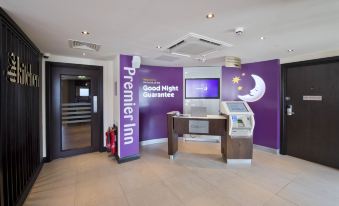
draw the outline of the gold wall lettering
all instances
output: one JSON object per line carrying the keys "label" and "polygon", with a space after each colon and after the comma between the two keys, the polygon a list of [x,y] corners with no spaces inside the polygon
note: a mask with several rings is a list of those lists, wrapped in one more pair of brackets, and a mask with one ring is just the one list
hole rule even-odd
{"label": "gold wall lettering", "polygon": [[20,62],[20,58],[17,56],[12,52],[9,56],[9,65],[7,73],[7,79],[12,83],[19,84],[27,86],[35,87],[39,87],[39,75],[35,74],[32,73],[32,68],[31,64],[25,64]]}

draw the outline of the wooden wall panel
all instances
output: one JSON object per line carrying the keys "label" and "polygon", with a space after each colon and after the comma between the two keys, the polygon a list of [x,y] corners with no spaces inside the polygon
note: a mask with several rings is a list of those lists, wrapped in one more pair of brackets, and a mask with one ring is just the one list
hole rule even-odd
{"label": "wooden wall panel", "polygon": [[39,125],[40,117],[40,92],[38,87],[26,86],[10,82],[7,78],[7,71],[9,64],[9,56],[12,52],[20,58],[20,62],[32,65],[32,73],[40,75],[41,57],[40,52],[27,37],[5,13],[0,7],[0,62],[1,66],[0,89],[1,100],[0,101],[0,114],[1,119],[0,134],[1,159],[0,164],[0,190],[2,194],[0,197],[1,206],[19,205],[22,204],[41,167],[40,129]]}

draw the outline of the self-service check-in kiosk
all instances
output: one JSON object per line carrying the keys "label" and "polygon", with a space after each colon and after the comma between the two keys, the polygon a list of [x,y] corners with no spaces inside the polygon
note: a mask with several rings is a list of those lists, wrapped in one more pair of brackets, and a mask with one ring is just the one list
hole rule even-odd
{"label": "self-service check-in kiosk", "polygon": [[220,111],[222,114],[227,116],[228,122],[228,126],[227,124],[228,129],[226,141],[227,141],[227,162],[238,161],[244,161],[250,163],[253,156],[253,132],[255,124],[254,114],[249,106],[246,102],[242,101],[221,101]]}

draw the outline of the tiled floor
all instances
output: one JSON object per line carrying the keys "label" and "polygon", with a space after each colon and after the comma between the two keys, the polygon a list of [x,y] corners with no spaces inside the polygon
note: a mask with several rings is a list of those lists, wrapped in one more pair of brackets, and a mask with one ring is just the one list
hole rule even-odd
{"label": "tiled floor", "polygon": [[119,165],[105,153],[94,153],[56,160],[45,165],[24,205],[61,206],[85,205],[148,206],[176,205],[197,206],[204,205],[208,206],[237,205],[317,205],[321,206],[330,205],[339,205],[339,171],[331,168],[287,156],[279,156],[258,150],[254,150],[254,158],[252,166],[231,166],[221,162],[220,145],[213,143],[190,142],[180,143],[179,152],[175,160],[169,160],[167,154],[167,143],[142,146],[142,159]]}

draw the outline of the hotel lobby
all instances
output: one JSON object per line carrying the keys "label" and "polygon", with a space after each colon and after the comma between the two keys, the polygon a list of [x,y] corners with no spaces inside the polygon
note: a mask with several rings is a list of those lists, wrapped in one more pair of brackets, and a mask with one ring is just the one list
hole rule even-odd
{"label": "hotel lobby", "polygon": [[280,205],[319,206],[339,206],[339,141],[337,127],[339,120],[339,87],[337,81],[339,74],[339,2],[335,0],[322,1],[316,0],[288,1],[284,0],[224,1],[178,1],[148,0],[130,1],[103,0],[99,2],[86,0],[60,1],[25,0],[0,0],[0,96],[0,206],[79,206],[111,205],[116,206],[218,206],[241,205],[276,206]]}

